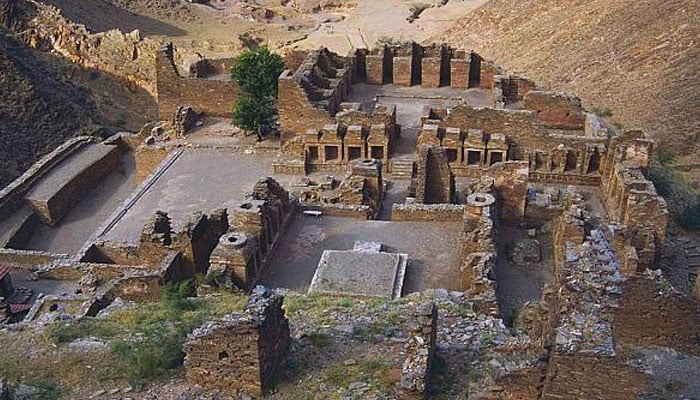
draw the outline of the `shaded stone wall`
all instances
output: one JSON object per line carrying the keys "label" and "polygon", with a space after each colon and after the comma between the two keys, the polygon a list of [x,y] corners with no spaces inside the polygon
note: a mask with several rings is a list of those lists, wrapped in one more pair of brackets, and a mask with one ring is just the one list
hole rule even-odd
{"label": "shaded stone wall", "polygon": [[[45,224],[54,225],[59,221],[79,202],[89,193],[100,184],[107,175],[117,169],[121,162],[121,150],[119,146],[102,144],[93,144],[99,147],[99,157],[86,157],[71,164],[72,170],[57,171],[64,176],[61,181],[52,180],[51,183],[61,185],[55,188],[45,188],[38,193],[31,189],[26,198],[38,216]],[[88,151],[95,149],[94,153],[98,152],[97,147],[92,147]]]}
{"label": "shaded stone wall", "polygon": [[485,180],[478,185],[483,192],[476,192],[468,197],[467,204],[463,214],[462,263],[460,270],[461,287],[469,296],[474,301],[475,307],[478,311],[495,316],[499,314],[499,307],[496,295],[496,283],[494,274],[495,264],[497,259],[496,246],[496,239],[497,231],[495,226],[498,221],[493,205],[496,199],[491,195],[495,190],[492,185],[492,181]]}
{"label": "shaded stone wall", "polygon": [[267,177],[259,179],[250,195],[250,199],[229,210],[231,221],[229,232],[243,233],[247,238],[242,244],[229,249],[226,243],[219,243],[214,251],[215,258],[210,261],[217,266],[214,272],[223,271],[231,276],[232,282],[244,290],[249,290],[253,288],[265,273],[268,262],[267,257],[272,254],[295,211],[295,205],[289,196],[288,192],[272,178]]}
{"label": "shaded stone wall", "polygon": [[230,394],[248,395],[259,397],[272,386],[274,375],[287,351],[290,342],[289,325],[282,308],[283,296],[273,293],[262,287],[256,287],[243,311],[225,316],[221,320],[208,322],[193,331],[184,345],[186,377],[190,385],[200,385],[206,389],[218,389]]}
{"label": "shaded stone wall", "polygon": [[691,355],[700,356],[700,349],[697,344],[697,339],[700,335],[700,303],[690,297],[676,292],[668,291],[668,285],[659,279],[654,279],[648,276],[638,275],[627,280],[623,285],[624,294],[620,302],[621,307],[616,310],[613,329],[615,337],[619,344],[627,346],[659,346],[673,348],[680,352]]}
{"label": "shaded stone wall", "polygon": [[392,207],[391,221],[460,221],[464,213],[464,206],[453,204],[426,204],[412,203],[402,204],[394,203]]}
{"label": "shaded stone wall", "polygon": [[24,196],[31,187],[36,182],[61,161],[66,159],[80,150],[90,143],[92,139],[86,136],[73,138],[68,140],[54,150],[43,157],[35,163],[23,174],[1,190],[0,191],[0,220],[3,220],[11,216],[24,202]]}
{"label": "shaded stone wall", "polygon": [[494,184],[500,205],[500,216],[503,220],[513,222],[521,221],[524,217],[527,200],[529,173],[528,163],[523,161],[508,161],[493,165],[488,170],[486,176],[490,177],[494,180]]}
{"label": "shaded stone wall", "polygon": [[174,62],[172,44],[167,44],[156,53],[156,67],[158,111],[160,120],[169,120],[181,105],[189,105],[207,115],[230,118],[238,91],[238,87],[235,82],[228,80],[212,80],[197,78],[182,77],[178,72]]}
{"label": "shaded stone wall", "polygon": [[555,355],[550,358],[548,371],[544,385],[542,399],[550,400],[559,399],[595,399],[618,400],[636,400],[638,394],[644,390],[648,380],[646,375],[634,370],[615,358],[609,358],[579,355],[573,356]]}
{"label": "shaded stone wall", "polygon": [[[414,42],[393,46],[385,46],[369,50],[359,50],[355,52],[355,57],[358,61],[357,65],[358,77],[364,77],[367,84],[373,85],[392,84],[402,86],[420,85],[432,88],[447,86],[458,88],[466,88],[478,85],[480,77],[488,81],[484,87],[491,88],[494,77],[498,69],[487,69],[482,75],[481,62],[481,57],[474,53],[452,48],[443,44],[435,44],[428,46],[423,46]],[[472,62],[473,58],[480,62]]]}
{"label": "shaded stone wall", "polygon": [[288,70],[283,72],[278,81],[278,120],[282,128],[282,134],[288,139],[293,136],[304,132],[311,127],[321,127],[326,125],[332,123],[332,117],[325,109],[314,106],[309,100],[306,94],[298,82],[294,79],[292,71]]}
{"label": "shaded stone wall", "polygon": [[530,91],[524,96],[523,100],[525,108],[536,112],[537,118],[547,126],[558,129],[578,130],[583,129],[585,121],[580,99],[571,94],[557,92],[537,91]]}
{"label": "shaded stone wall", "polygon": [[416,201],[420,203],[432,204],[435,203],[452,203],[455,192],[454,179],[448,163],[444,148],[437,146],[422,146],[419,150],[416,183]]}
{"label": "shaded stone wall", "polygon": [[637,254],[628,254],[627,259],[636,259],[636,270],[641,271],[654,266],[664,241],[668,219],[668,212],[665,200],[659,195],[651,182],[646,178],[645,173],[649,165],[652,151],[652,142],[644,137],[643,132],[631,131],[613,139],[602,167],[603,172],[601,188],[606,209],[611,220],[622,225],[616,245],[618,252],[623,253],[629,252],[628,246],[632,246]]}

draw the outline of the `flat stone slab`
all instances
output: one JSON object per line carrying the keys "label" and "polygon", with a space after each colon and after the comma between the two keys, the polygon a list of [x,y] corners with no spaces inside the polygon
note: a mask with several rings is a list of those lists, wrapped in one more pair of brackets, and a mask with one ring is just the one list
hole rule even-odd
{"label": "flat stone slab", "polygon": [[335,250],[325,250],[322,255],[309,289],[309,294],[324,294],[338,296],[376,297],[380,298],[393,299],[400,297],[408,258],[406,254],[387,253],[358,250],[345,251]]}

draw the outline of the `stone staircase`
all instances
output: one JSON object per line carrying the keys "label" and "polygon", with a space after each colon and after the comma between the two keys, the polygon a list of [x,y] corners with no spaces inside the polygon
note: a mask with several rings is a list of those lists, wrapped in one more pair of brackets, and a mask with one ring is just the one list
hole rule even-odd
{"label": "stone staircase", "polygon": [[415,161],[413,158],[403,158],[391,160],[391,178],[395,180],[409,180],[412,178],[414,169]]}

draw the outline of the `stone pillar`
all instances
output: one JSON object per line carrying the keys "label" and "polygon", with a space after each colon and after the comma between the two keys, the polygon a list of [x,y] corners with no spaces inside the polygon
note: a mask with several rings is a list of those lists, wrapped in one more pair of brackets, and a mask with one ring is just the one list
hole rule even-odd
{"label": "stone pillar", "polygon": [[384,47],[372,50],[366,57],[366,83],[370,85],[380,85],[384,84],[384,72],[387,67],[385,64],[385,54],[388,50]]}
{"label": "stone pillar", "polygon": [[451,87],[456,88],[462,88],[467,89],[469,85],[470,60],[466,53],[462,50],[459,50],[454,53],[453,57],[450,61]]}
{"label": "stone pillar", "polygon": [[248,302],[242,312],[230,314],[218,320],[207,322],[192,332],[184,345],[186,377],[190,385],[200,385],[207,390],[218,389],[229,395],[261,397],[272,385],[274,376],[289,347],[290,341],[289,325],[282,306],[284,297],[273,293],[260,285],[254,289]]}
{"label": "stone pillar", "polygon": [[354,163],[352,167],[352,175],[364,177],[367,183],[377,195],[377,198],[381,199],[383,194],[382,169],[382,163],[380,160],[372,159],[363,159]]}
{"label": "stone pillar", "polygon": [[257,247],[254,239],[242,232],[233,232],[224,235],[220,238],[219,243],[210,256],[210,267],[207,275],[210,280],[223,287],[237,287],[246,290],[252,287],[257,281],[259,269],[257,253]]}
{"label": "stone pillar", "polygon": [[466,210],[469,217],[481,217],[484,213],[484,208],[488,207],[495,203],[495,198],[491,194],[485,193],[476,192],[471,194],[467,198],[467,206]]}

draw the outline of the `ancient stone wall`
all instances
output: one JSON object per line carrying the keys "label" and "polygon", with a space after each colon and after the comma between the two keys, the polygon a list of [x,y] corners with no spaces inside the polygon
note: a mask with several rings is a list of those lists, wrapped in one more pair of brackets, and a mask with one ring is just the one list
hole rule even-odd
{"label": "ancient stone wall", "polygon": [[225,316],[221,320],[208,322],[193,331],[184,345],[186,374],[188,382],[192,385],[200,385],[206,389],[218,389],[230,394],[236,394],[260,397],[271,387],[275,373],[287,351],[290,342],[289,325],[282,308],[283,296],[274,294],[262,287],[256,287],[243,311]]}
{"label": "ancient stone wall", "polygon": [[311,127],[322,127],[328,124],[332,123],[332,117],[325,109],[314,106],[309,100],[303,89],[295,79],[292,71],[286,69],[280,77],[278,83],[278,120],[282,128],[282,133],[287,140],[295,135],[301,134]]}
{"label": "ancient stone wall", "polygon": [[522,220],[524,216],[527,201],[529,172],[528,163],[523,161],[508,161],[493,165],[487,171],[485,175],[493,179],[500,206],[500,216],[503,220],[511,222],[517,222]]}
{"label": "ancient stone wall", "polygon": [[435,144],[440,143],[450,153],[450,164],[457,176],[480,177],[484,169],[497,162],[507,160],[523,160],[529,162],[529,179],[536,182],[563,183],[589,185],[598,185],[608,142],[608,137],[602,129],[587,133],[583,128],[579,131],[552,130],[536,119],[535,113],[527,110],[501,110],[489,108],[473,108],[461,105],[453,108],[449,114],[444,109],[430,109],[422,119],[424,125],[418,141],[425,144],[428,139]]}
{"label": "ancient stone wall", "polygon": [[50,264],[56,260],[67,259],[69,256],[65,254],[58,254],[40,251],[25,250],[5,249],[0,249],[0,263],[3,264],[13,266],[11,267],[27,270],[33,270],[38,265]]}
{"label": "ancient stone wall", "polygon": [[637,270],[642,271],[647,268],[653,268],[661,249],[665,235],[668,218],[667,202],[656,192],[655,186],[645,177],[645,172],[649,165],[652,149],[652,141],[645,139],[642,132],[625,132],[622,136],[613,139],[606,157],[603,161],[601,189],[605,206],[611,220],[623,225],[616,245],[620,253],[627,252],[625,246],[632,246],[637,254],[626,257],[636,259]]}
{"label": "ancient stone wall", "polygon": [[416,189],[416,201],[420,203],[432,204],[437,203],[452,203],[455,195],[454,177],[449,166],[448,160],[444,148],[435,145],[431,146],[420,146],[417,166]]}
{"label": "ancient stone wall", "polygon": [[491,183],[489,184],[485,181],[483,186],[488,187],[488,192],[475,192],[468,196],[467,205],[464,210],[463,217],[464,222],[462,244],[462,264],[460,268],[461,287],[474,302],[475,308],[481,312],[495,316],[499,314],[499,308],[496,295],[496,284],[494,274],[495,263],[497,259],[495,240],[497,233],[495,226],[498,221],[494,208],[495,199],[492,194],[494,190]]}
{"label": "ancient stone wall", "polygon": [[137,29],[127,34],[115,29],[104,32],[92,33],[83,25],[71,22],[62,16],[59,9],[49,5],[32,2],[36,7],[36,11],[31,19],[27,23],[22,36],[29,46],[42,49],[51,49],[67,58],[72,62],[89,68],[107,72],[123,78],[143,88],[153,95],[156,91],[156,76],[153,59],[160,44],[158,40],[149,38],[143,38]]}
{"label": "ancient stone wall", "polygon": [[417,306],[414,312],[413,330],[409,334],[409,338],[405,345],[405,360],[403,364],[401,379],[399,384],[401,389],[402,399],[411,400],[424,399],[427,393],[430,369],[432,365],[436,348],[437,322],[438,315],[437,308],[434,303],[427,303]]}
{"label": "ancient stone wall", "polygon": [[249,199],[228,211],[231,219],[229,234],[221,237],[218,241],[209,260],[212,266],[209,276],[212,280],[229,285],[234,285],[245,290],[251,290],[265,274],[268,263],[268,256],[273,253],[288,224],[295,212],[295,204],[291,199],[287,191],[272,178],[266,177],[259,180],[254,187]]}
{"label": "ancient stone wall", "polygon": [[400,204],[396,203],[392,205],[391,221],[460,221],[464,213],[464,206],[453,204],[431,204],[409,203]]}
{"label": "ancient stone wall", "polygon": [[[474,53],[451,48],[445,45],[434,44],[429,46],[422,46],[414,42],[410,42],[398,45],[378,47],[369,51],[363,50],[356,51],[354,56],[357,60],[357,77],[363,77],[367,84],[373,85],[392,84],[402,86],[420,85],[431,88],[449,86],[457,88],[468,88],[479,84],[479,79],[482,75],[481,64],[481,57]],[[484,86],[491,89],[497,69],[491,70],[487,69],[483,75],[483,79],[487,81]],[[479,61],[473,63],[474,58]]]}
{"label": "ancient stone wall", "polygon": [[549,367],[543,390],[542,399],[550,400],[559,399],[595,399],[618,400],[636,400],[639,393],[644,390],[648,380],[647,376],[641,372],[636,371],[622,362],[613,358],[579,355],[573,356],[555,355],[549,359]]}
{"label": "ancient stone wall", "polygon": [[59,221],[79,202],[91,191],[99,185],[107,175],[117,169],[121,163],[121,150],[118,145],[95,144],[86,150],[90,155],[80,159],[70,165],[70,170],[66,165],[64,170],[57,170],[56,174],[60,174],[62,178],[51,179],[52,175],[47,175],[47,180],[43,180],[27,194],[26,199],[41,220],[46,224],[53,225]]}
{"label": "ancient stone wall", "polygon": [[35,163],[23,174],[1,190],[0,191],[0,220],[3,220],[11,216],[24,201],[24,196],[31,187],[36,182],[61,161],[66,159],[80,150],[90,143],[92,139],[86,136],[82,136],[68,140],[54,150],[43,157]]}
{"label": "ancient stone wall", "polygon": [[523,101],[525,108],[536,112],[537,119],[547,126],[553,128],[571,130],[582,130],[585,122],[585,116],[583,112],[580,99],[571,94],[557,92],[537,91],[529,91],[524,97]]}
{"label": "ancient stone wall", "polygon": [[623,285],[624,294],[620,303],[620,308],[616,309],[613,329],[618,345],[640,347],[657,346],[673,348],[678,351],[689,355],[700,356],[700,349],[697,345],[697,339],[700,335],[700,303],[690,297],[671,290],[669,285],[660,277],[645,275],[638,275],[628,279]]}
{"label": "ancient stone wall", "polygon": [[238,91],[237,85],[231,80],[196,78],[183,77],[179,74],[175,65],[172,44],[167,44],[156,53],[156,68],[158,111],[160,120],[169,120],[181,105],[189,105],[206,115],[222,117],[228,117],[232,116],[232,110]]}

